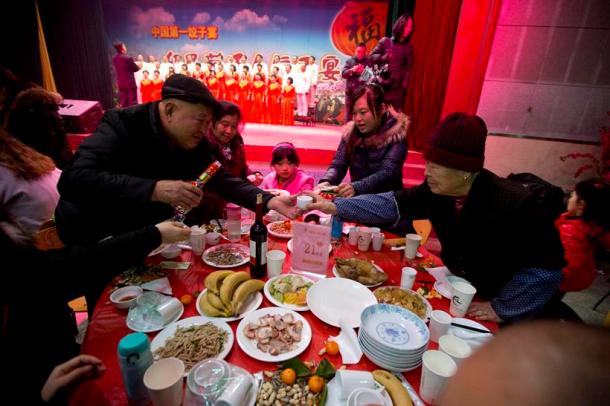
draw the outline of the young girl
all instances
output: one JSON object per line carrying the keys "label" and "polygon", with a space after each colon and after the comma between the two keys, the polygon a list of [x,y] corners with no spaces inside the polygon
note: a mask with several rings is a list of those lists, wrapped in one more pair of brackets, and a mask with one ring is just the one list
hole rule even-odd
{"label": "young girl", "polygon": [[567,211],[556,220],[555,224],[558,229],[565,252],[565,258],[567,265],[563,270],[564,279],[559,289],[563,292],[583,290],[591,285],[596,275],[595,251],[598,246],[603,245],[610,248],[610,183],[600,178],[583,181],[577,184],[568,202]]}
{"label": "young girl", "polygon": [[296,149],[292,143],[286,142],[281,142],[273,148],[271,166],[273,169],[264,179],[260,187],[263,189],[281,189],[286,190],[294,195],[304,190],[312,190],[314,178],[312,176],[305,174],[302,170],[298,168],[300,161]]}

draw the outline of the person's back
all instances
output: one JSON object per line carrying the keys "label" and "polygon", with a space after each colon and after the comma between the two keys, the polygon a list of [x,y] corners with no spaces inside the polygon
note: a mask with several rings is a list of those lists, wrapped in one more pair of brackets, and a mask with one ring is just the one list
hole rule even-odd
{"label": "person's back", "polygon": [[118,54],[113,57],[113,65],[115,69],[117,76],[117,82],[119,89],[136,88],[136,82],[133,73],[139,70],[132,58],[124,54]]}
{"label": "person's back", "polygon": [[119,42],[113,44],[117,54],[113,58],[112,62],[115,69],[117,80],[117,86],[119,90],[119,97],[122,108],[123,107],[131,106],[137,103],[137,85],[134,73],[139,71],[141,67],[136,64],[132,58],[126,55],[127,49],[123,43]]}
{"label": "person's back", "polygon": [[0,221],[0,229],[17,244],[26,244],[31,241],[43,222],[51,218],[59,198],[56,185],[60,174],[54,165],[52,160],[30,148],[2,130],[0,134],[0,206],[2,210]]}
{"label": "person's back", "polygon": [[555,322],[531,322],[509,327],[500,331],[498,335],[461,364],[456,375],[450,379],[439,406],[485,406],[489,405],[498,406],[529,405],[544,406],[567,405],[575,406],[602,405],[610,403],[610,345],[610,331],[601,327]]}

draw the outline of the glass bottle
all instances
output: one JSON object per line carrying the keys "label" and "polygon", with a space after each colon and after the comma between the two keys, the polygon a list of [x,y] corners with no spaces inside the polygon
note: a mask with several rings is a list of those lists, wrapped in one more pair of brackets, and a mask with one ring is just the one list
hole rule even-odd
{"label": "glass bottle", "polygon": [[256,209],[256,219],[250,230],[250,272],[252,278],[260,279],[264,277],[266,265],[267,242],[268,232],[263,222],[263,201],[262,194],[257,194]]}

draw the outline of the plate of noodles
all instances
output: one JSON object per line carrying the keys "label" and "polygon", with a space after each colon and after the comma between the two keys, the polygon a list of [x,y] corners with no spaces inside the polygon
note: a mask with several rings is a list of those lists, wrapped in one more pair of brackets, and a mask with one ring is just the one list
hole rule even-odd
{"label": "plate of noodles", "polygon": [[224,359],[230,351],[234,342],[234,334],[229,325],[225,322],[199,316],[195,316],[172,323],[162,330],[151,342],[151,349],[155,361],[164,358],[175,357],[181,359],[185,364],[185,377],[195,364],[202,360],[210,358]]}

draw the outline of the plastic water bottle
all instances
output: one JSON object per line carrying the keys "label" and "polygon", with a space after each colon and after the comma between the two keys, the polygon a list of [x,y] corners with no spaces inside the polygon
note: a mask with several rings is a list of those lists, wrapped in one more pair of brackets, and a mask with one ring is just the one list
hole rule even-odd
{"label": "plastic water bottle", "polygon": [[332,216],[331,234],[331,238],[335,240],[337,240],[341,238],[343,233],[343,221],[342,221],[336,216]]}
{"label": "plastic water bottle", "polygon": [[147,369],[153,362],[153,357],[150,348],[150,343],[146,334],[140,333],[133,333],[127,335],[121,339],[118,345],[118,356],[125,389],[130,405],[144,405],[149,404],[150,400],[148,391],[143,381],[144,375]]}

